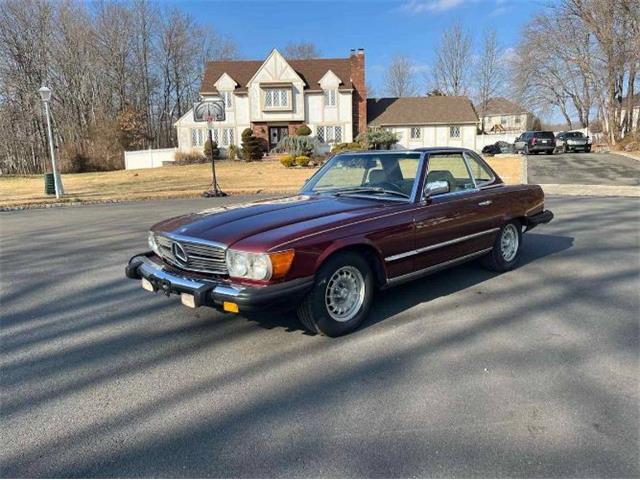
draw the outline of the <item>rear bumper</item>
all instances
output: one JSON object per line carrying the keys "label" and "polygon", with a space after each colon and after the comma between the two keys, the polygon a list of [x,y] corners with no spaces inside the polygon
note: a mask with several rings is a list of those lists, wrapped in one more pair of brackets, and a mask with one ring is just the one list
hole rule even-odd
{"label": "rear bumper", "polygon": [[527,217],[526,216],[525,223],[526,227],[525,231],[528,231],[532,229],[536,226],[540,224],[545,224],[550,222],[554,217],[553,213],[549,210],[545,210],[541,212]]}
{"label": "rear bumper", "polygon": [[224,302],[230,302],[236,304],[240,312],[252,312],[267,309],[288,309],[295,308],[312,288],[314,283],[314,277],[300,278],[277,284],[261,286],[251,286],[235,284],[231,282],[211,279],[192,278],[167,271],[164,266],[151,259],[152,251],[132,257],[125,268],[125,275],[131,279],[140,279],[145,278],[152,285],[154,292],[161,292],[168,296],[172,294],[192,294],[195,307],[207,306],[222,310]]}
{"label": "rear bumper", "polygon": [[573,144],[567,143],[566,146],[567,149],[576,151],[577,150],[585,150],[590,149],[590,145],[588,144]]}
{"label": "rear bumper", "polygon": [[541,144],[537,144],[535,145],[529,146],[529,151],[532,152],[547,152],[554,151],[555,149],[555,145],[551,144],[544,144],[546,145]]}

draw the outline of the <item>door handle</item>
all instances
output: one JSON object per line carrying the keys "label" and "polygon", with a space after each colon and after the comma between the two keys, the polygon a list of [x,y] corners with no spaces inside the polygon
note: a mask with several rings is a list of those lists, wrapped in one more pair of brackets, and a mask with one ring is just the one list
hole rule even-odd
{"label": "door handle", "polygon": [[492,204],[493,202],[491,200],[487,200],[478,203],[479,206],[488,206]]}

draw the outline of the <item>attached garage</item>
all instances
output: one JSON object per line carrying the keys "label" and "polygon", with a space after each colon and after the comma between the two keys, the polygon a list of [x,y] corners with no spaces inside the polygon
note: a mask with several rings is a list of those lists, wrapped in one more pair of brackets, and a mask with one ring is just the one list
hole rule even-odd
{"label": "attached garage", "polygon": [[476,137],[479,120],[471,101],[465,96],[434,96],[432,97],[408,97],[367,99],[367,106],[368,126],[388,129],[397,134],[399,139],[398,148],[409,148],[449,146],[476,149]]}

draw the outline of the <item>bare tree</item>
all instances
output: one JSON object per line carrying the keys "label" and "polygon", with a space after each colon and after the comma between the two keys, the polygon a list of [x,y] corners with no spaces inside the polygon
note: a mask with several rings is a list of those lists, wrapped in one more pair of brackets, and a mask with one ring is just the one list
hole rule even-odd
{"label": "bare tree", "polygon": [[310,42],[300,42],[296,43],[290,43],[285,46],[283,50],[283,56],[288,59],[299,60],[319,58],[321,55],[319,50],[316,45]]}
{"label": "bare tree", "polygon": [[[122,143],[138,148],[149,146],[160,147],[176,145],[173,123],[188,110],[198,94],[204,62],[211,59],[230,59],[238,56],[235,44],[196,22],[193,18],[180,11],[163,12],[162,7],[147,0],[103,0],[94,4],[76,0],[1,0],[0,5],[0,129],[10,133],[0,137],[0,171],[18,173],[41,172],[49,168],[47,137],[38,90],[44,83],[53,89],[52,106],[55,143],[59,150],[63,168],[67,171],[116,168],[122,165]],[[134,140],[126,142],[117,141],[124,135]]]}
{"label": "bare tree", "polygon": [[[604,121],[610,143],[615,144],[622,132],[620,115],[621,99],[624,95],[624,81],[631,72],[634,77],[638,62],[630,61],[630,45],[637,53],[637,44],[634,38],[637,33],[640,20],[640,7],[636,0],[563,0],[559,7],[570,19],[581,24],[593,36],[597,55],[593,57],[596,87],[596,93],[599,97],[600,107],[604,114]],[[626,88],[632,91],[633,82]]]}
{"label": "bare tree", "polygon": [[480,118],[481,118],[481,129],[484,133],[484,119],[488,101],[497,94],[501,87],[503,82],[503,70],[502,53],[498,43],[496,30],[492,28],[483,31],[482,50],[480,54],[480,58],[476,66],[475,78],[477,82],[478,102]]}
{"label": "bare tree", "polygon": [[587,128],[589,124],[595,90],[595,86],[599,83],[592,61],[596,57],[590,32],[582,24],[561,11],[544,12],[534,17],[525,28],[513,62],[513,85],[517,95],[523,103],[533,110],[549,113],[552,108],[558,110],[563,116],[569,126],[573,128],[572,116],[577,115],[580,127]]}
{"label": "bare tree", "polygon": [[384,82],[386,94],[392,97],[400,97],[415,96],[417,92],[413,62],[408,57],[402,56],[395,56],[384,75]]}
{"label": "bare tree", "polygon": [[469,91],[469,78],[472,65],[472,44],[470,35],[465,31],[460,23],[456,22],[449,28],[443,31],[437,50],[436,66],[433,73],[433,88],[441,91],[447,95],[466,95]]}

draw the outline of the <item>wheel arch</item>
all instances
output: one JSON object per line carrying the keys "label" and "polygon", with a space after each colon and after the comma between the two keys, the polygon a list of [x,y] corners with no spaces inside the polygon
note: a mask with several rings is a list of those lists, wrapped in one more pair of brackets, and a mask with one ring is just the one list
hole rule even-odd
{"label": "wheel arch", "polygon": [[386,281],[386,272],[381,252],[370,242],[363,240],[346,242],[339,242],[324,251],[322,255],[318,257],[315,267],[316,271],[331,258],[338,254],[346,252],[353,252],[363,257],[372,270],[376,286],[381,287]]}

